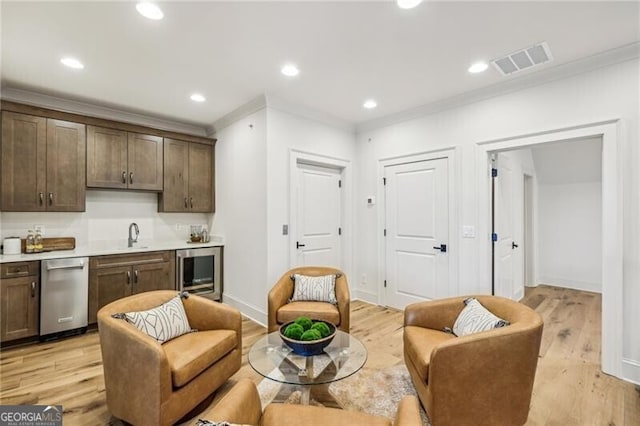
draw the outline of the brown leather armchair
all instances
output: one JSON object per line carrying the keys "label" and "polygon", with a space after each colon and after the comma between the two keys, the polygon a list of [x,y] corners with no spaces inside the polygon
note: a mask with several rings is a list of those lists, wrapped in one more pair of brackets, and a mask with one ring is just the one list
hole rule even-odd
{"label": "brown leather armchair", "polygon": [[352,426],[356,425],[381,426],[422,426],[418,400],[413,396],[406,396],[400,401],[394,422],[386,418],[359,412],[330,408],[305,405],[274,403],[268,404],[262,413],[260,398],[255,384],[247,378],[241,380],[208,411],[198,416],[199,418],[217,422],[226,421],[234,424],[272,426]]}
{"label": "brown leather armchair", "polygon": [[176,291],[152,291],[138,294],[120,299],[105,306],[98,313],[98,322],[108,409],[112,415],[134,425],[169,425],[176,422],[219,387],[240,368],[242,347],[241,324],[241,314],[235,309],[204,298],[192,295],[183,300],[190,326],[198,331],[180,336],[161,344],[124,320],[113,318],[112,314],[151,309],[164,303],[176,295]]}
{"label": "brown leather armchair", "polygon": [[419,397],[433,426],[497,425],[523,425],[527,420],[542,334],[543,322],[539,314],[523,304],[497,296],[475,296],[482,305],[497,316],[509,321],[511,325],[486,331],[459,337],[443,331],[444,327],[452,328],[468,296],[412,304],[406,307],[404,315],[404,359]]}
{"label": "brown leather armchair", "polygon": [[[350,298],[348,282],[343,272],[335,268],[316,266],[305,266],[292,269],[285,273],[273,287],[268,295],[268,332],[277,331],[280,325],[294,320],[299,316],[304,315],[314,319],[319,319],[333,323],[342,331],[349,333],[350,325]],[[337,306],[327,302],[305,301],[288,302],[294,292],[294,283],[291,277],[294,273],[310,276],[319,276],[333,274],[340,274],[335,283],[336,298],[338,302]]]}

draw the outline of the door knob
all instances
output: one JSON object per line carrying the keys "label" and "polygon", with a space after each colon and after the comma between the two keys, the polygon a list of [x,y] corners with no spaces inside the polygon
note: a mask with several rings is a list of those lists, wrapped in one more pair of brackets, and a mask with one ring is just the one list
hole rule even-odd
{"label": "door knob", "polygon": [[307,245],[303,244],[300,244],[297,240],[296,244],[296,248],[299,249],[300,247],[304,247]]}
{"label": "door knob", "polygon": [[518,246],[519,245],[514,242],[512,242],[512,249],[514,249],[518,247]]}
{"label": "door knob", "polygon": [[442,244],[439,246],[434,246],[433,249],[439,250],[441,252],[447,252],[447,246],[446,244]]}

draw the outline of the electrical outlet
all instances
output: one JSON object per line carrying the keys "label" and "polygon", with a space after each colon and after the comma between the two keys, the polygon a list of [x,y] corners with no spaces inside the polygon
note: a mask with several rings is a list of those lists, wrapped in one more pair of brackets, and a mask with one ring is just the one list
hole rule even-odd
{"label": "electrical outlet", "polygon": [[39,232],[44,238],[45,232],[45,226],[40,224],[37,224],[33,226],[34,230],[35,233]]}
{"label": "electrical outlet", "polygon": [[176,231],[180,231],[182,228],[182,224],[178,223],[175,224],[175,229]]}

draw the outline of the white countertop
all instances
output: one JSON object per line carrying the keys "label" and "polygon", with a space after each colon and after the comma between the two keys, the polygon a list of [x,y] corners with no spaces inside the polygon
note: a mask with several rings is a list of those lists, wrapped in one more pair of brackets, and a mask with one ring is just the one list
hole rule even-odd
{"label": "white countertop", "polygon": [[58,250],[54,251],[30,254],[4,255],[0,255],[0,263],[19,262],[52,259],[92,256],[149,252],[167,250],[192,249],[206,247],[218,247],[224,245],[224,238],[219,236],[212,236],[210,242],[206,243],[191,243],[186,241],[176,240],[169,241],[159,240],[141,240],[131,248],[126,247],[126,241],[114,240],[96,241],[91,243],[87,246],[79,246],[72,250]]}

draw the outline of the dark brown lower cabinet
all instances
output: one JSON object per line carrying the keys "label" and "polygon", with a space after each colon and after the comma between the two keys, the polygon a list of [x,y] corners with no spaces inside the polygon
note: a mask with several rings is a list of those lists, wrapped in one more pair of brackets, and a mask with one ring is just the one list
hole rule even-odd
{"label": "dark brown lower cabinet", "polygon": [[8,263],[0,265],[0,322],[1,326],[0,335],[0,342],[6,342],[17,339],[39,335],[39,260],[31,262],[22,262]]}
{"label": "dark brown lower cabinet", "polygon": [[90,261],[89,282],[89,303],[88,320],[90,324],[97,322],[97,313],[100,308],[116,300],[130,295],[153,290],[175,290],[175,251],[157,251],[155,252],[123,254],[91,257]]}

